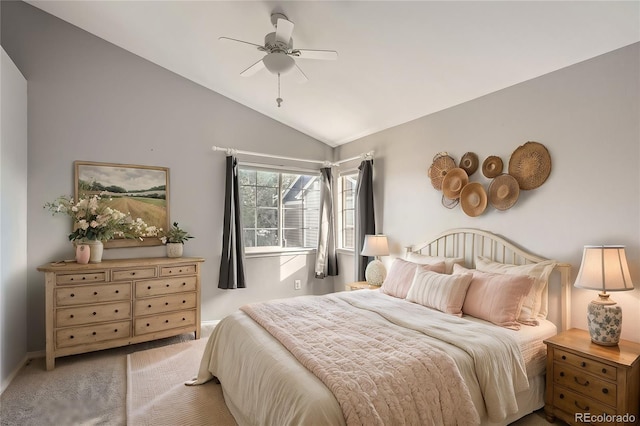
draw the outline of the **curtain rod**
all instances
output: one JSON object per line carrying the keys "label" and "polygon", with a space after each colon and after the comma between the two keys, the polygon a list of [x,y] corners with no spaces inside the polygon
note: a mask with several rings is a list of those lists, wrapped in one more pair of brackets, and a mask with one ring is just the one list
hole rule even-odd
{"label": "curtain rod", "polygon": [[285,160],[307,162],[321,164],[325,167],[338,166],[343,163],[359,159],[365,160],[373,158],[374,154],[374,151],[370,151],[351,158],[340,160],[336,162],[332,162],[323,160],[315,160],[282,156],[262,153],[256,152],[239,150],[231,148],[212,146],[212,151],[225,151],[229,155],[243,154],[248,155],[271,158]]}

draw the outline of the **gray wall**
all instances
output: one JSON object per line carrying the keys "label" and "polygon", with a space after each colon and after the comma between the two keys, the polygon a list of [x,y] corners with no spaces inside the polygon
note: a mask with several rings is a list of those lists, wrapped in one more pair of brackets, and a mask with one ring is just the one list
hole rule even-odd
{"label": "gray wall", "polygon": [[[42,209],[43,204],[62,194],[73,194],[73,160],[164,166],[170,168],[171,218],[196,237],[185,245],[185,256],[200,256],[206,259],[202,272],[202,320],[220,319],[243,304],[277,295],[281,297],[326,292],[333,290],[332,280],[317,281],[312,278],[313,256],[299,255],[247,259],[248,289],[220,291],[217,286],[220,255],[224,191],[224,154],[211,152],[211,145],[228,146],[243,150],[322,160],[331,159],[332,149],[326,145],[94,36],[25,3],[2,1],[1,44],[29,82],[28,101],[29,148],[28,153],[28,347],[31,352],[44,349],[44,276],[35,270],[39,265],[55,260],[73,258],[73,250],[67,238],[71,226],[66,218],[52,216]],[[112,249],[105,251],[105,258],[165,256],[164,246],[144,248]],[[293,291],[293,279],[302,279],[302,291]]]}
{"label": "gray wall", "polygon": [[2,48],[0,61],[1,65],[0,136],[0,384],[0,392],[4,390],[12,377],[26,359],[27,349],[27,224],[27,81]]}
{"label": "gray wall", "polygon": [[[579,64],[563,69],[339,147],[336,158],[348,158],[371,149],[375,150],[374,179],[377,209],[377,230],[389,235],[392,253],[400,255],[404,246],[424,241],[446,229],[457,227],[474,227],[501,234],[534,253],[573,264],[572,283],[580,264],[583,246],[591,244],[623,244],[627,246],[627,254],[635,290],[611,295],[623,308],[623,338],[640,341],[640,157],[640,44],[638,43]],[[481,217],[467,217],[460,208],[449,210],[441,206],[441,193],[432,188],[427,172],[435,154],[446,150],[458,160],[467,151],[476,152],[482,160],[491,154],[501,156],[506,168],[512,152],[526,141],[537,141],[548,147],[552,160],[552,171],[547,181],[537,189],[523,192],[516,205],[503,213],[490,207]],[[571,315],[573,326],[586,329],[586,306],[595,297],[597,292],[573,288]],[[337,289],[354,277],[352,273],[334,280]],[[487,188],[489,181],[478,172],[470,180],[482,182]],[[341,263],[350,263],[344,254]]]}

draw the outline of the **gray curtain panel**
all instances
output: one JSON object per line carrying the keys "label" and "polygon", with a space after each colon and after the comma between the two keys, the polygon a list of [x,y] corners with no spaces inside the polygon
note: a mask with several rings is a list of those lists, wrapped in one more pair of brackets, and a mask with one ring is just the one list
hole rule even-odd
{"label": "gray curtain panel", "polygon": [[355,280],[360,281],[365,281],[365,271],[369,258],[360,254],[364,245],[365,235],[375,235],[375,222],[374,205],[373,184],[372,180],[373,174],[373,160],[363,160],[359,167],[359,171],[358,180],[356,188],[355,211],[355,237],[354,248],[356,261],[355,264]]}
{"label": "gray curtain panel", "polygon": [[220,267],[218,288],[227,289],[246,288],[244,269],[244,252],[239,193],[238,172],[237,159],[233,156],[226,156],[226,178],[223,243]]}
{"label": "gray curtain panel", "polygon": [[333,204],[333,184],[332,171],[329,166],[328,168],[321,168],[320,189],[319,233],[315,267],[315,278],[324,279],[325,276],[334,276],[338,275],[338,270],[335,239],[334,215]]}

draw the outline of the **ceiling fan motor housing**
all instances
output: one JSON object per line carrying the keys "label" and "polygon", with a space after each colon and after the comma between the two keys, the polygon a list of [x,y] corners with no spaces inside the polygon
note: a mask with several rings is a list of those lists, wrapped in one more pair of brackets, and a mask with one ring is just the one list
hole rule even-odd
{"label": "ceiling fan motor housing", "polygon": [[271,32],[265,36],[265,43],[264,41],[265,49],[270,52],[279,51],[289,53],[293,47],[293,40],[294,39],[290,38],[288,43],[284,43],[276,40],[276,32]]}

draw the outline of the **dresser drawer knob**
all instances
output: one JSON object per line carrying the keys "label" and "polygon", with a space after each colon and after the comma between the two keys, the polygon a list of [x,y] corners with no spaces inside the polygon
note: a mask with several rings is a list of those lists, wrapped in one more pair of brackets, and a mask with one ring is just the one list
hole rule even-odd
{"label": "dresser drawer knob", "polygon": [[83,276],[82,279],[83,280],[85,280],[87,278]]}
{"label": "dresser drawer knob", "polygon": [[118,331],[118,329],[115,329],[114,332],[117,333]]}
{"label": "dresser drawer knob", "polygon": [[602,368],[602,373],[605,374],[607,373],[607,369],[606,368]]}
{"label": "dresser drawer knob", "polygon": [[70,339],[74,339],[74,335],[70,335]]}
{"label": "dresser drawer knob", "polygon": [[565,373],[563,372],[561,372],[559,373],[560,377],[564,377],[565,375]]}
{"label": "dresser drawer knob", "polygon": [[186,303],[186,300],[183,300],[182,304],[183,302],[183,304]]}
{"label": "dresser drawer knob", "polygon": [[120,311],[117,309],[115,309],[115,313],[118,313]]}
{"label": "dresser drawer knob", "polygon": [[119,290],[115,290],[115,293],[118,294],[119,292]]}
{"label": "dresser drawer knob", "polygon": [[583,386],[587,386],[589,385],[589,381],[587,380],[584,382],[583,383],[579,381],[578,377],[574,376],[574,379],[575,383],[576,383]]}
{"label": "dresser drawer knob", "polygon": [[153,306],[149,304],[148,307],[149,308],[151,308]]}
{"label": "dresser drawer knob", "polygon": [[135,272],[132,272],[131,275],[134,276],[135,274]]}
{"label": "dresser drawer knob", "polygon": [[151,288],[151,286],[148,286],[149,291]]}
{"label": "dresser drawer knob", "polygon": [[180,269],[179,272],[182,272],[182,269]]}
{"label": "dresser drawer knob", "polygon": [[71,313],[70,318],[74,318],[74,315],[72,314]]}
{"label": "dresser drawer knob", "polygon": [[186,286],[186,282],[183,282],[182,285],[185,286]]}
{"label": "dresser drawer knob", "polygon": [[71,292],[70,297],[75,297],[75,295],[76,294],[72,293]]}
{"label": "dresser drawer knob", "polygon": [[148,323],[145,325],[148,327],[151,325]]}
{"label": "dresser drawer knob", "polygon": [[165,319],[165,323],[168,323],[169,322],[168,318],[166,321]]}
{"label": "dresser drawer knob", "polygon": [[91,334],[95,336],[97,333],[95,331]]}
{"label": "dresser drawer knob", "polygon": [[586,367],[586,362],[582,361],[584,362],[581,362],[581,367]]}
{"label": "dresser drawer knob", "polygon": [[170,284],[166,284],[167,289],[169,286],[170,288]]}
{"label": "dresser drawer knob", "polygon": [[563,359],[561,360],[566,360],[566,356],[564,355],[563,354],[561,358]]}
{"label": "dresser drawer knob", "polygon": [[583,406],[579,405],[577,401],[574,401],[574,405],[581,410],[585,412],[588,412],[590,408],[587,404],[587,406]]}
{"label": "dresser drawer knob", "polygon": [[91,314],[95,316],[95,315],[98,313],[94,312]]}
{"label": "dresser drawer knob", "polygon": [[603,388],[602,391],[604,394],[608,394],[609,393],[608,388]]}
{"label": "dresser drawer knob", "polygon": [[564,399],[564,394],[561,393],[559,396],[560,399]]}
{"label": "dresser drawer knob", "polygon": [[167,302],[165,302],[165,306],[168,306],[170,304]]}
{"label": "dresser drawer knob", "polygon": [[187,318],[182,318],[183,321],[187,320],[185,319]]}
{"label": "dresser drawer knob", "polygon": [[94,296],[99,294],[98,293],[98,292],[94,292]]}

